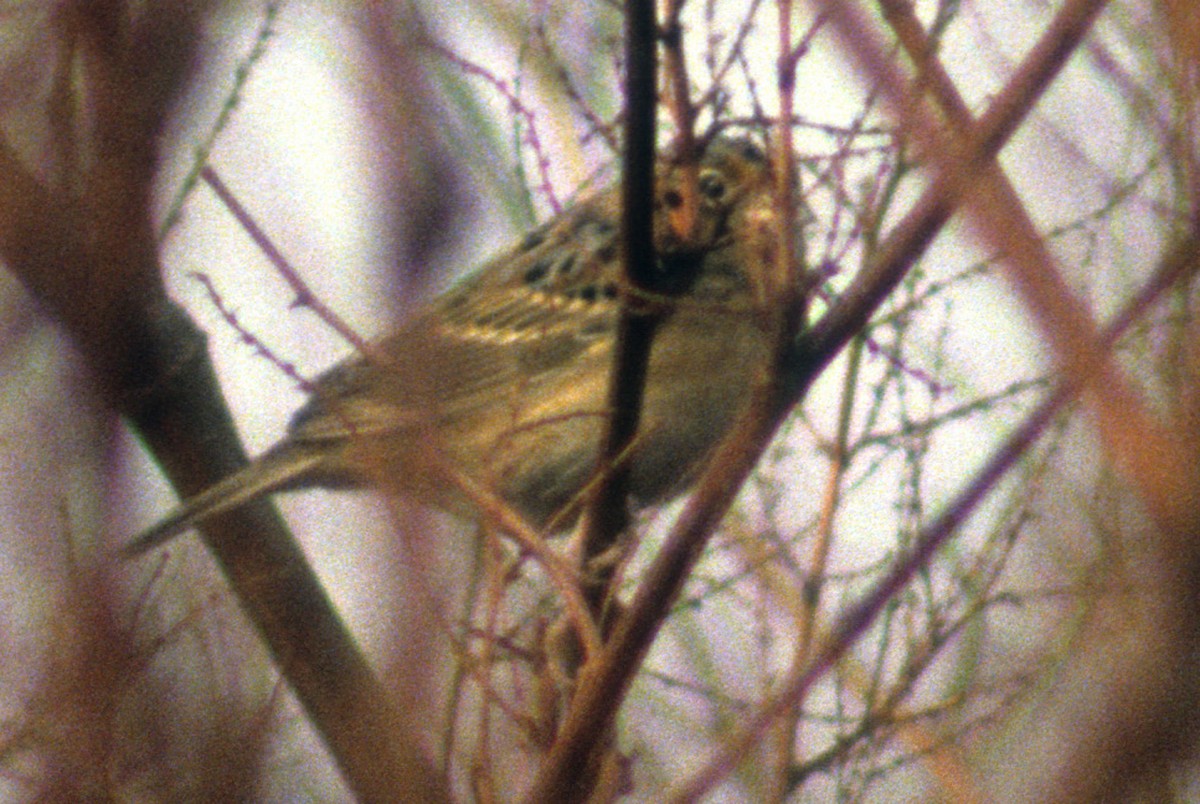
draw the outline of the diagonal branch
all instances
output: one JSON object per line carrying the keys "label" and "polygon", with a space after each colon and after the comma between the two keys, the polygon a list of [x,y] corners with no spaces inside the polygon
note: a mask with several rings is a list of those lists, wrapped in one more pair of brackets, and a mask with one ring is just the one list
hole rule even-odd
{"label": "diagonal branch", "polygon": [[[955,170],[943,171],[861,271],[848,293],[785,358],[781,386],[765,385],[756,390],[746,415],[717,451],[614,632],[605,651],[582,686],[558,740],[528,800],[548,800],[553,794],[570,789],[570,781],[579,775],[616,712],[660,627],[662,610],[676,599],[708,539],[782,420],[820,372],[864,325],[936,236],[956,208],[979,167],[993,160],[1085,35],[1104,0],[1075,0],[1062,9],[1014,79],[955,151]],[[850,46],[867,70],[879,77],[890,71],[883,47],[877,44],[869,50],[864,42],[869,26],[850,27],[845,19],[852,15],[845,2],[827,2],[826,9],[857,37]],[[755,741],[763,724],[748,738]]]}
{"label": "diagonal branch", "polygon": [[[1097,431],[1117,464],[1140,492],[1160,521],[1188,519],[1188,512],[1177,510],[1185,499],[1188,457],[1175,439],[1149,411],[1109,353],[1096,353],[1097,327],[1085,304],[1070,290],[1046,245],[1000,165],[994,162],[980,167],[979,178],[965,211],[972,226],[992,247],[1004,255],[1002,262],[1010,281],[1054,349],[1063,371],[1070,376],[1094,365],[1089,401],[1098,421]],[[969,135],[973,122],[969,110],[932,50],[924,32],[908,4],[894,0],[882,0],[883,11],[957,136]]]}
{"label": "diagonal branch", "polygon": [[[770,723],[807,695],[814,684],[825,675],[867,631],[884,608],[935,556],[990,491],[1046,429],[1056,415],[1094,379],[1100,361],[1096,361],[1067,377],[1038,407],[939,516],[919,533],[912,547],[857,604],[847,609],[835,622],[825,647],[804,664],[794,666],[777,694],[726,742],[724,750],[706,764],[703,770],[671,794],[671,801],[692,801],[733,768],[752,747]],[[1095,352],[1105,355],[1165,291],[1196,270],[1195,254],[1200,247],[1200,227],[1172,250],[1156,273],[1098,337]]]}
{"label": "diagonal branch", "polygon": [[[9,143],[0,138],[0,258],[47,311],[67,330],[111,401],[157,457],[174,484],[185,494],[203,488],[246,462],[205,350],[204,336],[164,292],[149,205],[160,127],[193,59],[186,43],[198,42],[196,11],[154,10],[142,15],[131,34],[126,28],[128,10],[114,3],[89,5],[88,15],[70,19],[88,50],[72,89],[93,88],[100,97],[79,100],[95,113],[94,129],[59,131],[64,137],[101,136],[96,163],[79,179],[84,193],[50,188],[29,171]],[[213,522],[204,535],[249,619],[253,622],[357,795],[366,800],[446,799],[445,785],[403,730],[404,720],[331,605],[310,566],[271,505],[257,505]]]}

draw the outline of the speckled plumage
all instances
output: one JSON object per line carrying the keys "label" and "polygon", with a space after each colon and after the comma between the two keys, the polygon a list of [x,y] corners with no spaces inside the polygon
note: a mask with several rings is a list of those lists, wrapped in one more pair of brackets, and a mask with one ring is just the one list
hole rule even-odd
{"label": "speckled plumage", "polygon": [[[294,416],[286,438],[246,468],[191,499],[131,543],[134,553],[149,548],[211,516],[273,491],[303,487],[376,485],[469,516],[473,510],[444,471],[447,467],[488,488],[539,527],[562,528],[581,490],[594,475],[603,427],[615,332],[620,308],[619,190],[614,186],[573,205],[432,301],[398,331],[379,342],[386,366],[356,355],[317,378],[312,397]],[[631,457],[631,491],[637,504],[656,504],[685,489],[700,461],[723,436],[741,408],[751,382],[766,366],[768,343],[761,280],[775,234],[768,163],[757,147],[743,139],[718,138],[708,145],[699,166],[699,208],[690,233],[678,232],[683,171],[664,162],[658,168],[654,227],[659,272],[653,292],[640,300],[663,316],[652,346],[640,429]]]}

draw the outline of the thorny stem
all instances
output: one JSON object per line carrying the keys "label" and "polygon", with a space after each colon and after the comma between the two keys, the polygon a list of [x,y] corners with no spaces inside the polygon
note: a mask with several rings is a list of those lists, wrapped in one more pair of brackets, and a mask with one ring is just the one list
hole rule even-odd
{"label": "thorny stem", "polygon": [[360,353],[366,356],[380,366],[387,366],[390,360],[372,343],[362,337],[316,295],[257,223],[253,217],[240,203],[212,167],[205,165],[200,172],[200,176],[210,187],[253,241],[295,293],[294,305],[308,307]]}

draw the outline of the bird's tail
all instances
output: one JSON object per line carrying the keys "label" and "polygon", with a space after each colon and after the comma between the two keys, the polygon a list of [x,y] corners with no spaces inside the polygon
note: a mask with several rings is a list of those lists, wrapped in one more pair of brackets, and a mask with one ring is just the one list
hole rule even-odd
{"label": "bird's tail", "polygon": [[304,450],[285,445],[261,456],[245,467],[181,503],[177,508],[151,527],[138,534],[122,551],[128,556],[137,556],[163,544],[176,536],[215,515],[225,513],[273,492],[292,486],[319,466],[323,457],[319,450]]}

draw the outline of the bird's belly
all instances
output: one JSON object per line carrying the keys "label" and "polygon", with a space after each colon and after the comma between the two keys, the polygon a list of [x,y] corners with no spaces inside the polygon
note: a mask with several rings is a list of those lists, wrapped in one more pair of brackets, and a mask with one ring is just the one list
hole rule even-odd
{"label": "bird's belly", "polygon": [[[719,337],[702,337],[665,328],[655,342],[648,374],[640,426],[631,459],[630,492],[639,505],[656,505],[687,489],[702,461],[727,432],[749,396],[750,386],[763,366],[764,350],[756,327],[734,328],[720,332]],[[537,526],[544,525],[576,501],[596,475],[599,448],[607,421],[606,406],[610,378],[605,355],[598,366],[581,363],[579,370],[533,383],[521,393],[519,401],[498,402],[487,414],[492,420],[487,427],[472,427],[474,433],[489,432],[489,443],[459,444],[468,472],[505,499]]]}

